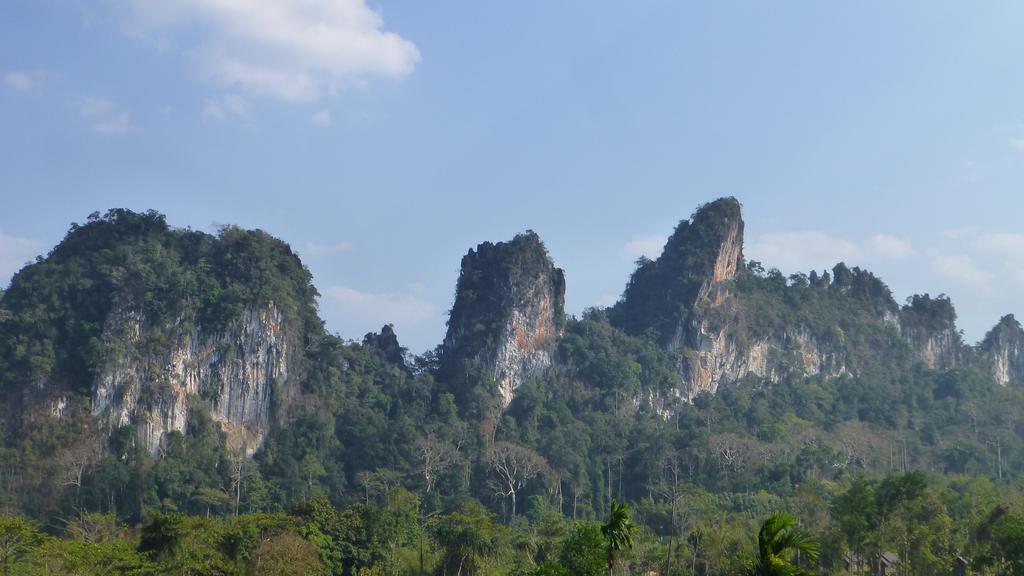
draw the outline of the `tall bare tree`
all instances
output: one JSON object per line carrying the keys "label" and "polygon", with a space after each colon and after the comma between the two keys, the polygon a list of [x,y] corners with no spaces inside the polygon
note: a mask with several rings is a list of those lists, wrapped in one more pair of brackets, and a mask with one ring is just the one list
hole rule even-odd
{"label": "tall bare tree", "polygon": [[62,477],[62,485],[67,486],[74,486],[76,490],[76,505],[80,504],[80,494],[84,478],[88,473],[99,465],[103,452],[103,442],[98,432],[87,430],[79,436],[75,442],[61,451],[56,458]]}
{"label": "tall bare tree", "polygon": [[489,454],[489,463],[496,477],[492,483],[497,494],[510,498],[512,517],[516,516],[516,502],[517,494],[525,487],[528,482],[540,474],[547,467],[543,457],[531,449],[507,442],[495,442]]}
{"label": "tall bare tree", "polygon": [[420,439],[417,443],[417,453],[420,463],[420,469],[424,480],[426,492],[432,492],[438,478],[448,470],[454,461],[456,449],[449,442],[432,434]]}
{"label": "tall bare tree", "polygon": [[237,516],[240,504],[242,489],[246,479],[252,475],[251,463],[243,451],[239,450],[230,452],[228,457],[229,471],[231,482],[231,487],[234,494],[233,515]]}

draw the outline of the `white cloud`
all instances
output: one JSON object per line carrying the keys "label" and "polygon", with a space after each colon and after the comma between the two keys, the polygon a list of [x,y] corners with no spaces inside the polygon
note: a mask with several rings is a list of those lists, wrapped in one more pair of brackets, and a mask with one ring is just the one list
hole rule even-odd
{"label": "white cloud", "polygon": [[79,109],[82,116],[90,125],[94,131],[105,134],[118,134],[126,132],[133,128],[133,121],[130,113],[111,101],[99,98],[89,97],[82,101]]}
{"label": "white cloud", "polygon": [[222,120],[229,117],[244,118],[248,116],[250,108],[249,102],[244,98],[237,94],[225,94],[218,97],[208,99],[204,102],[203,113],[204,117]]}
{"label": "white cloud", "polygon": [[953,240],[960,240],[975,235],[977,232],[977,228],[970,226],[954,228],[943,230],[942,235],[946,238]]}
{"label": "white cloud", "polygon": [[1008,144],[1012,149],[1020,152],[1024,152],[1024,138],[1014,138],[1009,140]]}
{"label": "white cloud", "polygon": [[413,292],[377,293],[360,291],[346,286],[334,286],[324,290],[320,305],[331,316],[338,318],[334,325],[341,327],[345,334],[361,334],[371,331],[375,331],[385,324],[392,323],[398,328],[406,327],[434,319],[436,315],[436,308],[433,303]]}
{"label": "white cloud", "polygon": [[37,254],[41,247],[41,243],[35,240],[9,235],[0,230],[0,287],[6,286],[11,276],[19,270]]}
{"label": "white cloud", "polygon": [[990,233],[979,236],[973,240],[972,245],[979,250],[1001,256],[1009,260],[1024,260],[1024,234],[1010,233]]}
{"label": "white cloud", "polygon": [[127,32],[150,37],[172,30],[184,30],[195,43],[187,48],[201,76],[219,85],[289,101],[313,101],[370,77],[401,78],[409,74],[420,59],[419,51],[413,43],[392,32],[385,31],[382,15],[368,7],[363,0],[169,0],[110,0],[122,16],[121,22]]}
{"label": "white cloud", "polygon": [[310,122],[314,127],[325,128],[331,126],[332,122],[332,115],[330,109],[324,109],[317,112],[310,117]]}
{"label": "white cloud", "polygon": [[1024,287],[1024,269],[1016,268],[1018,269],[1011,269],[1009,272],[1010,276],[1019,287]]}
{"label": "white cloud", "polygon": [[5,72],[3,78],[4,84],[10,88],[22,92],[27,92],[33,90],[44,77],[45,73],[39,70],[29,71],[12,71]]}
{"label": "white cloud", "polygon": [[909,242],[895,236],[880,233],[872,237],[870,244],[872,252],[875,256],[885,259],[896,260],[903,260],[913,255],[915,251]]}
{"label": "white cloud", "polygon": [[632,239],[623,246],[620,251],[622,255],[634,260],[642,256],[653,259],[658,257],[661,253],[667,240],[666,236],[656,235],[651,236],[643,236]]}
{"label": "white cloud", "polygon": [[969,287],[983,294],[992,294],[994,274],[979,267],[969,255],[946,255],[931,249],[928,254],[932,270],[937,273],[947,278]]}
{"label": "white cloud", "polygon": [[775,267],[788,272],[830,268],[840,261],[852,263],[863,258],[864,252],[858,245],[848,240],[832,236],[820,231],[792,231],[763,234],[748,245],[746,257],[759,261],[767,267]]}
{"label": "white cloud", "polygon": [[310,256],[320,256],[334,254],[345,253],[353,251],[354,247],[352,243],[347,241],[328,244],[309,242],[305,243],[301,251],[303,255]]}

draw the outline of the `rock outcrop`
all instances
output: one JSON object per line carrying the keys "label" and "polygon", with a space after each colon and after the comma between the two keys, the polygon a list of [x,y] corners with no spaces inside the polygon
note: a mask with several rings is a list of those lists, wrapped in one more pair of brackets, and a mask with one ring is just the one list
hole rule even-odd
{"label": "rock outcrop", "polygon": [[942,371],[954,368],[961,365],[964,347],[961,336],[956,327],[956,313],[951,301],[943,295],[933,298],[926,294],[912,296],[900,312],[899,319],[900,333],[920,360],[930,369]]}
{"label": "rock outcrop", "polygon": [[690,220],[682,221],[668,240],[662,254],[655,260],[641,261],[622,298],[610,312],[610,319],[614,325],[632,334],[654,334],[668,350],[678,353],[678,368],[684,383],[683,397],[690,399],[702,392],[714,392],[721,382],[739,379],[748,374],[772,379],[776,371],[776,344],[765,340],[742,342],[735,320],[738,309],[731,285],[743,263],[743,223],[739,202],[733,198],[723,198],[700,207]]}
{"label": "rock outcrop", "polygon": [[702,392],[715,392],[720,384],[751,376],[773,382],[788,376],[839,376],[852,371],[850,350],[842,326],[829,324],[827,319],[803,316],[779,292],[800,289],[808,299],[858,301],[861,315],[873,326],[872,336],[887,342],[886,336],[895,335],[897,307],[885,285],[868,273],[839,264],[833,269],[834,283],[829,275],[802,277],[800,288],[792,288],[779,272],[746,268],[743,256],[743,223],[739,201],[725,197],[700,207],[691,218],[680,223],[657,260],[641,260],[621,299],[608,313],[613,325],[634,335],[653,334],[667,350],[676,354],[683,387],[679,394],[689,401]]}
{"label": "rock outcrop", "polygon": [[284,424],[292,401],[303,393],[295,383],[306,373],[308,344],[318,341],[324,330],[315,310],[316,292],[307,269],[287,244],[261,231],[226,226],[216,236],[168,226],[162,214],[118,209],[90,216],[86,225],[76,225],[49,255],[17,273],[2,300],[7,313],[0,321],[0,385],[4,389],[5,431],[17,437],[29,434],[38,415],[76,423],[80,417],[91,415],[97,428],[109,431],[126,426],[133,428],[137,445],[158,456],[172,432],[188,432],[192,418],[209,416],[225,432],[230,449],[254,453],[272,429]]}
{"label": "rock outcrop", "polygon": [[742,265],[743,227],[739,202],[732,198],[724,198],[701,206],[690,220],[682,221],[668,240],[660,256],[655,260],[641,260],[628,285],[622,298],[610,312],[610,319],[614,325],[632,334],[652,334],[671,350],[686,345],[698,349],[701,331],[698,310],[720,306],[729,298],[727,285],[735,276],[738,268]]}
{"label": "rock outcrop", "polygon": [[111,427],[133,425],[139,442],[153,454],[158,454],[167,435],[173,431],[186,432],[190,410],[203,404],[227,434],[229,447],[251,453],[261,446],[270,426],[270,410],[273,393],[288,377],[289,340],[280,311],[272,304],[259,309],[249,308],[217,334],[207,334],[190,319],[180,318],[169,326],[151,326],[143,314],[129,306],[118,306],[104,328],[104,343],[108,352],[93,389],[92,412]]}
{"label": "rock outcrop", "polygon": [[1020,324],[1013,315],[1005,315],[993,329],[989,331],[978,347],[981,358],[990,370],[996,382],[1003,385],[1024,383],[1024,330]]}
{"label": "rock outcrop", "polygon": [[540,375],[551,365],[553,353],[564,324],[564,273],[553,265],[542,242],[534,232],[528,231],[507,242],[483,243],[463,257],[454,303],[449,319],[441,357],[443,377],[460,397],[468,392],[461,387],[469,372],[483,369],[485,377],[493,377],[498,402],[502,408],[507,407],[514,397],[516,389],[530,378]]}

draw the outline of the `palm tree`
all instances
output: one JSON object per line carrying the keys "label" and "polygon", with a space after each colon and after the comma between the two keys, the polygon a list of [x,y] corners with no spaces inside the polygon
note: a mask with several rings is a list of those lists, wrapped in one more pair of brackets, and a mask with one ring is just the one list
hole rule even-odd
{"label": "palm tree", "polygon": [[637,529],[636,525],[631,521],[626,503],[620,503],[613,499],[610,508],[610,516],[608,522],[601,527],[601,532],[607,542],[608,574],[611,574],[621,549],[633,549],[633,534]]}
{"label": "palm tree", "polygon": [[795,516],[782,512],[777,512],[768,517],[763,524],[758,534],[757,555],[747,571],[747,576],[812,576],[813,572],[807,571],[786,558],[793,552],[799,552],[812,562],[818,559],[819,543],[809,535],[798,528]]}

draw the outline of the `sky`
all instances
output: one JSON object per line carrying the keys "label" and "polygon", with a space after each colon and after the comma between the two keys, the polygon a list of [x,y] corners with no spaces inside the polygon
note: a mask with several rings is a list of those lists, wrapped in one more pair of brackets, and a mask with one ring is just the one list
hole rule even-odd
{"label": "sky", "polygon": [[1020,1],[707,2],[651,1],[467,2],[386,0],[4,0],[0,5],[0,287],[24,264],[59,242],[71,223],[108,208],[157,209],[174,225],[212,232],[223,223],[263,229],[287,241],[310,267],[321,295],[319,306],[330,330],[352,340],[391,322],[404,345],[419,354],[442,341],[462,255],[481,241],[503,241],[528,228],[537,231],[566,275],[568,312],[614,303],[641,253],[654,258],[674,226],[702,203],[728,194],[742,201],[746,223],[746,256],[789,273],[847,263],[872,270],[887,282],[899,302],[914,293],[949,294],[968,340],[977,341],[1004,313],[1024,314],[1024,6]]}

